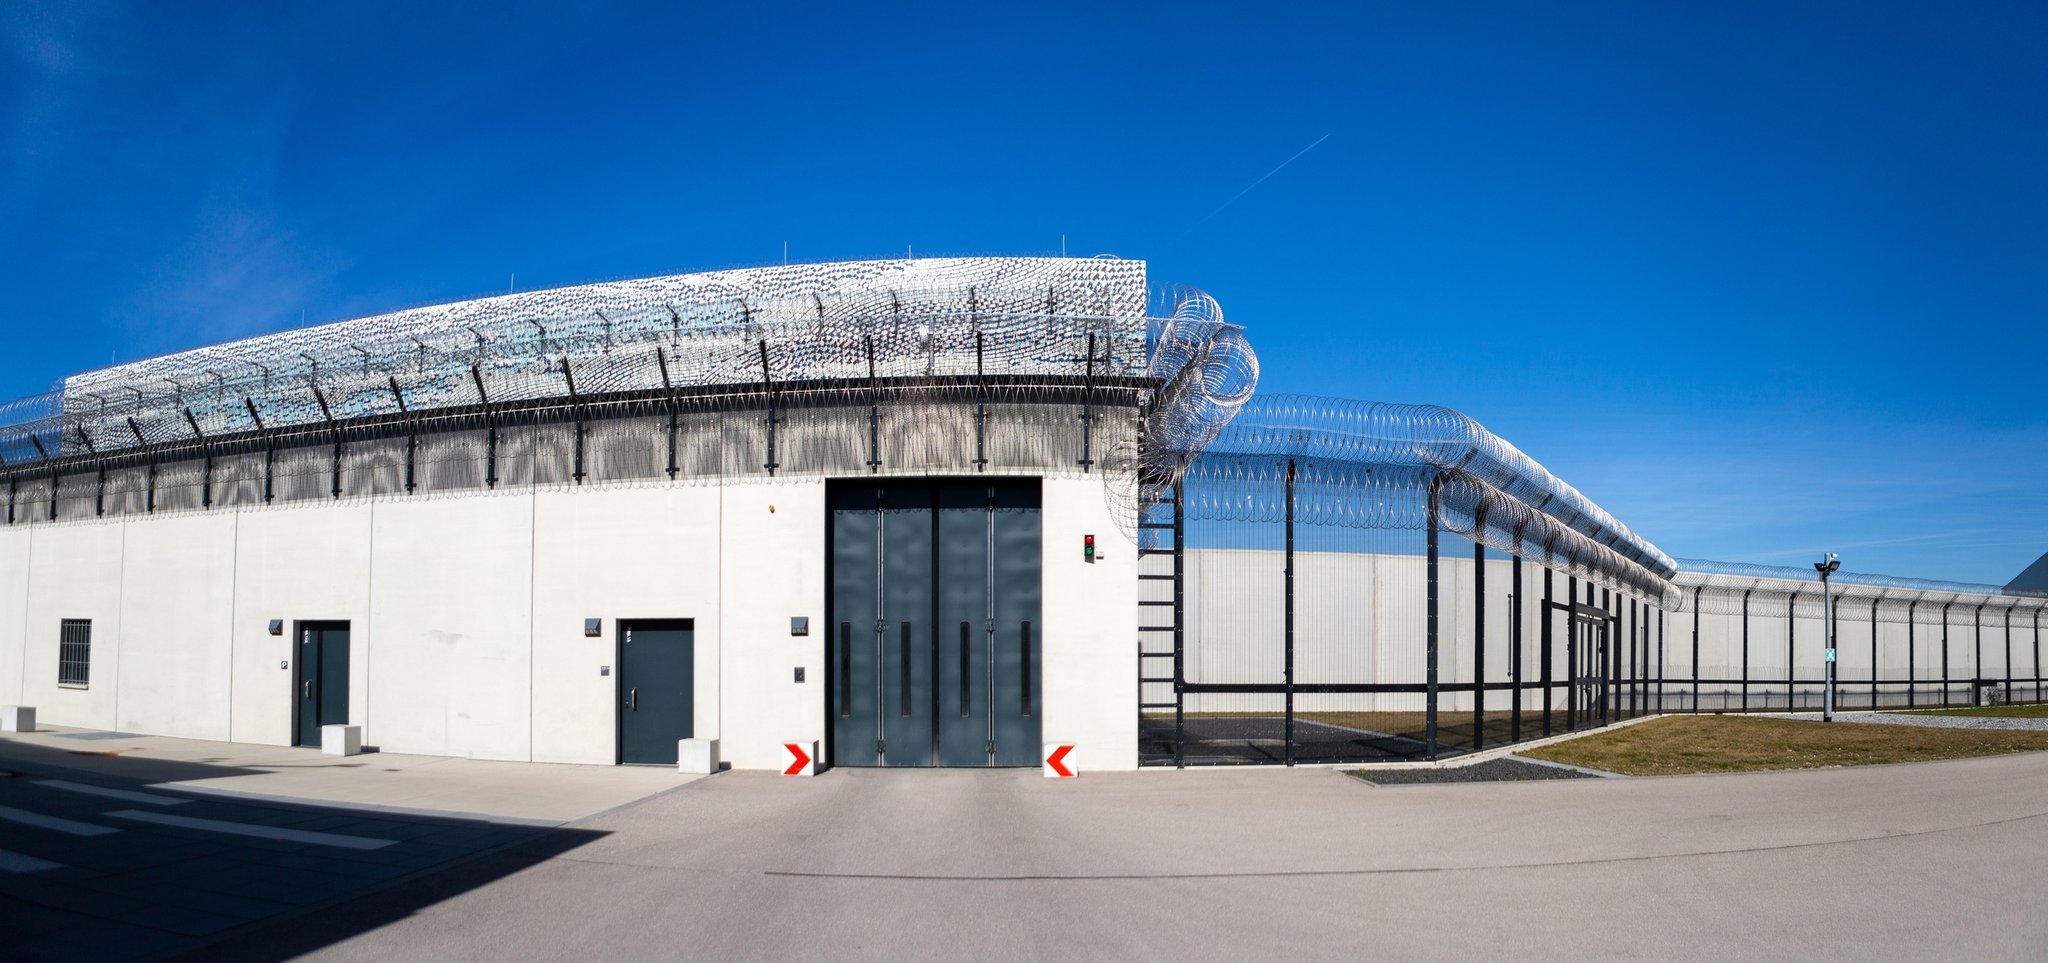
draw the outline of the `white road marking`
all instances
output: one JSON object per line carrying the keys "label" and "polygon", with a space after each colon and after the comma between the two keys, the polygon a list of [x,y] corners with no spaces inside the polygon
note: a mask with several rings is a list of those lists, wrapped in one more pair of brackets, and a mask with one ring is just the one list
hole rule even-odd
{"label": "white road marking", "polygon": [[175,827],[300,843],[361,850],[376,850],[395,844],[395,840],[337,834],[181,816],[132,810],[122,810],[103,814],[107,816]]}
{"label": "white road marking", "polygon": [[116,789],[55,779],[40,779],[32,781],[36,785],[77,793],[87,794],[137,803],[156,805],[181,805],[191,801],[186,799],[136,791]]}
{"label": "white road marking", "polygon": [[34,827],[80,836],[96,836],[119,832],[119,829],[53,817],[0,805],[0,819]]}
{"label": "white road marking", "polygon": [[0,871],[12,873],[21,873],[45,871],[53,869],[64,868],[62,864],[0,849]]}

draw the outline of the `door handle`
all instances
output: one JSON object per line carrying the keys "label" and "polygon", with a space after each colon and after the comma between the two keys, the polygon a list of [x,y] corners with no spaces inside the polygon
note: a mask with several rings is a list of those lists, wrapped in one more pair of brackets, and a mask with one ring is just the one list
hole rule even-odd
{"label": "door handle", "polygon": [[310,701],[310,680],[303,682],[303,698]]}
{"label": "door handle", "polygon": [[637,710],[637,688],[629,688],[629,709]]}

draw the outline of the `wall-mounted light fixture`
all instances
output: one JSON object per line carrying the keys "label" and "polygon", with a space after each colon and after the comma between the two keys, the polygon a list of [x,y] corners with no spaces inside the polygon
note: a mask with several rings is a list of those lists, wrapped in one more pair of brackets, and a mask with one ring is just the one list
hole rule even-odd
{"label": "wall-mounted light fixture", "polygon": [[602,618],[585,618],[583,624],[585,637],[599,637],[601,634]]}
{"label": "wall-mounted light fixture", "polygon": [[283,619],[269,619],[267,628],[269,635],[276,636],[281,636],[283,633]]}
{"label": "wall-mounted light fixture", "polygon": [[809,620],[807,616],[792,616],[790,620],[790,635],[800,637],[809,635]]}

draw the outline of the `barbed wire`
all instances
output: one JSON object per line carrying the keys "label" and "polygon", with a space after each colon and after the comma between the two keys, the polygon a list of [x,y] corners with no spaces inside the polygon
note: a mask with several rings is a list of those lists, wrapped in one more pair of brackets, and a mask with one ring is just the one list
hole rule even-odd
{"label": "barbed wire", "polygon": [[794,265],[585,285],[420,308],[236,341],[64,378],[57,390],[0,405],[0,457],[9,462],[143,447],[206,435],[337,422],[452,407],[624,392],[836,380],[1057,375],[1139,377],[1149,365],[1144,262],[1102,258],[960,258]]}

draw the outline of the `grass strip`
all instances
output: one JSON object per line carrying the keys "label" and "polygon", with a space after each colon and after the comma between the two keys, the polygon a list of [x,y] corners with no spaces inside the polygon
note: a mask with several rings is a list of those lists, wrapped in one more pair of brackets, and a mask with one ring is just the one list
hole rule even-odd
{"label": "grass strip", "polygon": [[1672,716],[1523,752],[1525,756],[1632,775],[1656,775],[1796,769],[1879,764],[1981,756],[2048,749],[2048,732],[1815,722],[1716,715]]}

